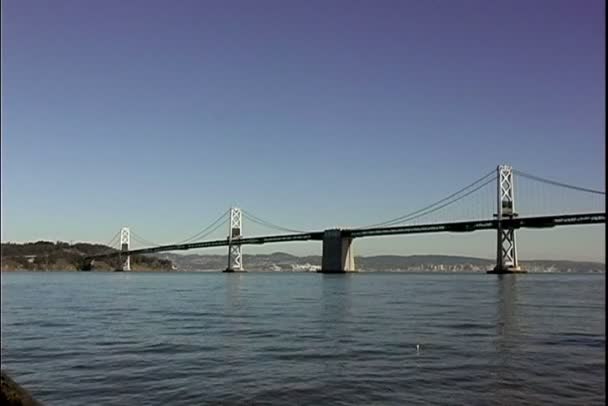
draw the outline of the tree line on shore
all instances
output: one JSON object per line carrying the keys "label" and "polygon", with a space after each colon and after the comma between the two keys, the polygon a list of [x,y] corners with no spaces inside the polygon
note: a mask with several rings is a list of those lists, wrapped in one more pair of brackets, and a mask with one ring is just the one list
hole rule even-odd
{"label": "tree line on shore", "polygon": [[[102,244],[95,244],[79,242],[71,244],[66,242],[36,241],[38,242],[16,243],[9,242],[1,244],[1,254],[2,270],[38,270],[42,271],[53,270],[81,270],[86,269],[85,257],[95,255],[116,252],[116,249]],[[172,270],[172,261],[150,256],[134,255],[131,258],[131,267],[135,270]],[[96,260],[94,268],[100,270],[117,269],[120,265],[118,256]]]}

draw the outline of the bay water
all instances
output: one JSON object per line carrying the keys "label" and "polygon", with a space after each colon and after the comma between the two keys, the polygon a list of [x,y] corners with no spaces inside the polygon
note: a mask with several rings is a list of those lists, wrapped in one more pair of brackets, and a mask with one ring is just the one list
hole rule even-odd
{"label": "bay water", "polygon": [[315,405],[319,404],[472,405],[605,404],[605,274],[552,274],[492,275],[473,273],[363,273],[340,275],[309,273],[205,273],[3,272],[1,276],[2,302],[2,368],[45,405],[187,405],[206,404]]}

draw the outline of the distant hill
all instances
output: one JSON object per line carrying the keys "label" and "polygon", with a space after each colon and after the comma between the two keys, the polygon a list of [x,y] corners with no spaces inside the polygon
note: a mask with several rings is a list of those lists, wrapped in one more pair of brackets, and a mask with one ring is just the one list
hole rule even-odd
{"label": "distant hill", "polygon": [[[2,271],[25,270],[49,271],[56,270],[66,271],[82,269],[84,257],[90,255],[112,252],[117,250],[101,244],[78,243],[72,244],[64,242],[37,241],[39,242],[18,244],[14,243],[1,243],[1,267]],[[131,268],[136,271],[141,270],[171,270],[173,266],[172,261],[149,256],[136,256],[131,256]],[[107,258],[103,260],[96,260],[94,270],[113,270],[119,266],[118,258]]]}
{"label": "distant hill", "polygon": [[[385,272],[389,271],[406,272],[426,271],[445,272],[484,272],[494,266],[494,260],[464,256],[418,255],[405,256],[393,255],[378,255],[380,256],[356,257],[355,262],[358,270],[372,272],[376,271]],[[245,269],[249,271],[315,271],[321,267],[321,256],[305,256],[301,257],[282,252],[277,252],[270,254],[245,255],[244,260]],[[178,270],[189,271],[217,271],[227,268],[227,257],[223,255],[180,254],[166,253],[158,256],[172,261]],[[593,262],[549,260],[531,260],[520,262],[521,266],[531,272],[605,272],[605,264]]]}

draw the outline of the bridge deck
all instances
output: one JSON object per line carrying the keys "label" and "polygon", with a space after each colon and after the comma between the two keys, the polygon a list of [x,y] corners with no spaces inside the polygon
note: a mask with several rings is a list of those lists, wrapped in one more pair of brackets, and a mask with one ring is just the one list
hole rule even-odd
{"label": "bridge deck", "polygon": [[[469,232],[481,230],[498,229],[498,219],[491,219],[489,220],[482,220],[458,222],[402,226],[357,229],[345,230],[345,233],[353,238],[372,236],[421,233],[446,232]],[[515,229],[524,228],[549,228],[557,226],[583,224],[590,224],[605,223],[605,213],[589,213],[585,214],[560,215],[502,219],[501,222],[503,228],[511,228]]]}
{"label": "bridge deck", "polygon": [[[348,229],[341,230],[344,236],[354,238],[406,234],[450,232],[470,232],[482,230],[498,229],[498,219],[490,219],[482,220],[458,222],[372,228]],[[605,213],[601,212],[590,213],[530,217],[504,219],[500,221],[502,228],[549,228],[557,226],[605,223]],[[89,260],[99,258],[104,258],[122,255],[147,254],[161,252],[225,246],[229,245],[228,238],[224,239],[184,244],[175,244],[125,251],[118,251],[85,257]],[[317,231],[301,234],[289,234],[241,238],[231,242],[236,245],[259,245],[269,243],[297,241],[323,240],[324,231]]]}

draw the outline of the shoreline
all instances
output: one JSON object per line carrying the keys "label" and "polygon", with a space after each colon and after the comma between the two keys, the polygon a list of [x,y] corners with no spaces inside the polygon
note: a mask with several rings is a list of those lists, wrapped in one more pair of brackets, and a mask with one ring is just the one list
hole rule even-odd
{"label": "shoreline", "polygon": [[[484,274],[487,270],[456,270],[452,271],[422,270],[359,270],[352,272],[346,272],[343,274],[371,274],[376,273],[381,274],[385,274],[389,273],[394,274],[460,274]],[[99,273],[114,273],[117,271],[111,270],[94,270],[90,271],[70,270],[51,270],[1,269],[0,272],[5,273]],[[205,273],[225,273],[221,270],[133,270],[131,271],[122,271],[121,274],[144,273],[165,273],[182,274]],[[528,270],[527,274],[606,274],[606,270],[572,271],[532,271]],[[289,274],[313,274],[318,273],[315,271],[295,271],[287,270],[283,271],[263,270],[249,270],[241,273],[254,273]]]}

